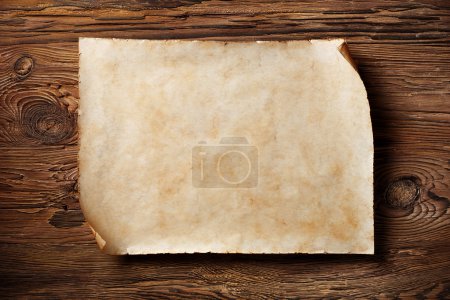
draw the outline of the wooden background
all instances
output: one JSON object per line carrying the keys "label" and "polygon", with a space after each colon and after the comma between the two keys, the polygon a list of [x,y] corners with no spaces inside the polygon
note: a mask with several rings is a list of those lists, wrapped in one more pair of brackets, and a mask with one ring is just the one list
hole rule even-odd
{"label": "wooden background", "polygon": [[[450,26],[450,2],[429,0],[417,1],[307,1],[239,1],[160,0],[111,1],[17,1],[1,0],[0,8],[0,295],[77,298],[139,296],[167,297],[280,298],[342,297],[407,298],[450,298]],[[79,36],[160,39],[176,38],[253,40],[258,39],[302,39],[346,37],[368,91],[372,113],[375,142],[375,165],[376,255],[159,255],[132,257],[111,257],[99,252],[78,205],[77,180],[77,103],[78,99],[77,70],[78,65],[77,40]]]}

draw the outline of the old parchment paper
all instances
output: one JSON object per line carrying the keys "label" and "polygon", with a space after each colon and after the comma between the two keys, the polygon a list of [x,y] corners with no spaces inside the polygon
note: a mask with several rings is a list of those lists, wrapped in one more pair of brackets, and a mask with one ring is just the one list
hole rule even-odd
{"label": "old parchment paper", "polygon": [[109,254],[180,253],[205,252],[236,253],[373,253],[373,142],[369,109],[365,88],[358,74],[346,58],[343,40],[270,42],[241,42],[126,40],[82,38],[79,43],[80,55],[80,85],[79,128],[80,133],[79,180],[81,206],[101,248]]}

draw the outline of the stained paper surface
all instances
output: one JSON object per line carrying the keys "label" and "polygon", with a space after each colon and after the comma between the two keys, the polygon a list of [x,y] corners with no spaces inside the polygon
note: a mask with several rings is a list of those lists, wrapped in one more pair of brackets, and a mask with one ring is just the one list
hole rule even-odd
{"label": "stained paper surface", "polygon": [[79,169],[80,202],[87,221],[93,229],[100,247],[109,254],[184,253],[202,252],[234,253],[373,253],[373,142],[369,107],[363,82],[345,55],[343,40],[319,41],[245,42],[127,40],[82,38],[80,42]]}

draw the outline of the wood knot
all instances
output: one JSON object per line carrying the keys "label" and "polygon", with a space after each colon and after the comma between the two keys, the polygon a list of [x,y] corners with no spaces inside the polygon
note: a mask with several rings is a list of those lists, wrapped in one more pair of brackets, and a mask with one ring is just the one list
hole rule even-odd
{"label": "wood knot", "polygon": [[402,178],[396,180],[389,184],[385,192],[385,200],[388,205],[394,208],[401,208],[405,209],[411,207],[418,198],[420,193],[420,188],[415,179],[413,178]]}
{"label": "wood knot", "polygon": [[25,103],[22,109],[21,116],[21,124],[25,135],[31,138],[39,140],[41,143],[51,145],[56,144],[73,136],[76,125],[76,120],[74,115],[69,112],[65,106],[42,98],[43,99],[34,99]]}
{"label": "wood knot", "polygon": [[28,56],[23,56],[16,61],[14,66],[14,70],[20,79],[23,79],[29,76],[34,66],[34,62],[32,58]]}

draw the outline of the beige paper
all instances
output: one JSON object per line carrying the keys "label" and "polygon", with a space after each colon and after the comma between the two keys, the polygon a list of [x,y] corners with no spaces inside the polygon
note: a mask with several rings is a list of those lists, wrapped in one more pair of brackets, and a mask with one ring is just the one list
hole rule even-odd
{"label": "beige paper", "polygon": [[80,200],[85,217],[93,229],[101,249],[111,254],[182,253],[204,252],[233,253],[373,253],[373,142],[369,109],[365,88],[358,74],[344,55],[342,40],[321,41],[245,42],[127,40],[81,38],[80,43],[80,102],[79,115],[80,145],[79,159],[80,175]]}

